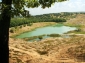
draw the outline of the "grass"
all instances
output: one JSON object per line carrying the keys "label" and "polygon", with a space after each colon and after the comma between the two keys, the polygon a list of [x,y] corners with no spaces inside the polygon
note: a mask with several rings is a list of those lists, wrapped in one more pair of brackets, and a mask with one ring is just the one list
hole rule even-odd
{"label": "grass", "polygon": [[46,36],[55,37],[60,37],[60,35],[58,34],[49,34]]}
{"label": "grass", "polygon": [[85,31],[81,31],[79,32],[73,32],[76,34],[85,34]]}
{"label": "grass", "polygon": [[85,31],[81,31],[73,30],[75,31],[70,31],[64,34],[70,33],[81,34],[85,34]]}
{"label": "grass", "polygon": [[85,26],[81,25],[77,25],[75,24],[76,25],[72,24],[67,23],[69,24],[65,24],[66,26],[75,27],[78,29],[76,30],[67,32],[67,33],[71,33],[80,34],[85,34],[85,30],[84,32],[83,29]]}
{"label": "grass", "polygon": [[28,37],[22,38],[26,41],[28,41],[36,39],[42,40],[44,38],[42,37],[46,35],[41,35],[37,36]]}
{"label": "grass", "polygon": [[[29,51],[32,50],[30,51],[34,51],[38,53],[40,54],[38,55],[42,55],[38,58],[43,58],[43,54],[44,55],[48,55],[49,56],[44,58],[45,59],[46,58],[50,60],[49,57],[53,58],[53,59],[57,60],[57,57],[61,59],[62,57],[64,60],[64,56],[65,58],[74,59],[75,61],[75,63],[78,63],[85,62],[85,36],[83,35],[81,36],[76,34],[81,34],[79,33],[84,34],[85,34],[85,32],[81,30],[80,31],[78,30],[74,30],[76,31],[71,31],[68,33],[75,33],[75,35],[71,35],[74,37],[68,38],[64,38],[56,37],[58,35],[54,34],[50,35],[55,37],[53,37],[49,38],[48,39],[37,42],[28,43],[27,41],[27,43],[23,42],[23,44],[20,44],[20,47],[21,45],[23,50],[24,50],[22,45],[24,44],[27,48],[25,49]],[[20,54],[24,56],[21,57],[19,57],[19,53],[23,53],[22,52],[18,52],[17,55],[14,53],[12,53],[16,55],[15,56],[13,55],[12,54],[10,58],[13,59],[11,58],[16,56],[17,58],[21,58],[22,59],[26,57],[23,57],[26,55]],[[19,46],[18,42],[19,44],[21,41],[16,40],[15,42],[15,39],[13,43],[18,46]],[[37,62],[35,62],[36,63],[38,62],[36,60],[35,57],[32,59],[31,60],[34,60]],[[79,28],[85,27],[83,26],[76,26]],[[25,58],[29,58],[30,59],[30,56],[26,54],[27,57]],[[18,61],[15,57],[14,59],[18,62]],[[69,61],[69,62],[68,61],[67,63],[68,63],[73,63]],[[11,42],[11,44],[13,48],[13,44]],[[66,63],[64,62],[58,62],[61,63]],[[17,51],[12,51],[15,52]],[[25,61],[27,60],[22,60]],[[57,63],[56,61],[55,63]],[[66,56],[67,55],[69,56]]]}
{"label": "grass", "polygon": [[[85,27],[85,18],[84,20],[85,15],[83,14],[79,15],[81,14],[77,15],[74,19],[71,19],[64,23],[64,25],[72,27],[76,27],[78,30],[68,32],[70,33],[83,34],[85,34],[85,29],[84,31]],[[79,30],[80,30],[80,31],[79,32]]]}

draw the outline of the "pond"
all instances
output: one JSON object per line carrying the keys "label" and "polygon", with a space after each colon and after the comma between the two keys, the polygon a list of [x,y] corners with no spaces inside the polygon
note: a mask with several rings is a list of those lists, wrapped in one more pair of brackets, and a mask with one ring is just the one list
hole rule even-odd
{"label": "pond", "polygon": [[76,30],[76,27],[73,27],[65,26],[62,24],[55,24],[57,25],[48,26],[40,28],[38,28],[32,31],[20,34],[21,35],[16,36],[16,38],[21,38],[30,37],[42,35],[53,34],[63,34],[69,31]]}

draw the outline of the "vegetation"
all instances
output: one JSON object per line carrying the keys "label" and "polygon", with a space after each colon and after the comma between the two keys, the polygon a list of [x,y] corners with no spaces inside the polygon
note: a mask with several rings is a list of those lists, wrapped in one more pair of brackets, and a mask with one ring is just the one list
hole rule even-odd
{"label": "vegetation", "polygon": [[27,19],[29,18],[14,18],[11,20],[10,27],[21,26],[22,25],[27,26],[25,25],[30,26],[33,24],[31,23],[42,22],[66,22],[66,20],[61,18],[51,19],[53,18],[48,19],[44,19],[36,18],[30,17],[32,18]]}
{"label": "vegetation", "polygon": [[[8,47],[9,41],[9,30],[11,17],[14,17],[15,15],[18,16],[22,15],[23,16],[29,17],[29,12],[25,10],[25,6],[26,7],[30,8],[29,7],[35,8],[33,7],[37,7],[41,5],[43,7],[41,8],[50,7],[52,6],[50,5],[56,2],[56,0],[44,0],[45,1],[41,0],[1,0],[0,3],[0,9],[1,7],[0,12],[0,31],[1,29],[0,34],[0,41],[1,43],[0,48],[1,52],[0,53],[0,57],[2,57],[1,60],[2,60],[1,63],[9,63],[9,45]],[[58,2],[67,1],[65,0],[57,0]]]}
{"label": "vegetation", "polygon": [[[31,16],[29,18],[27,17],[28,18],[18,17],[12,18],[10,23],[10,27],[12,27],[24,25],[25,27],[25,25],[30,26],[33,24],[31,23],[42,22],[58,22],[56,23],[61,22],[65,22],[69,19],[74,18],[80,13],[81,14],[85,14],[85,13],[80,12],[82,13],[78,12],[64,12],[60,13],[56,13],[46,14],[41,15]],[[78,27],[82,26],[80,25],[75,25],[74,26]],[[70,24],[68,24],[66,25],[72,26],[73,26],[73,23],[72,25]]]}
{"label": "vegetation", "polygon": [[[28,17],[29,16],[29,12],[25,10],[24,6],[25,8],[25,6],[29,8],[30,7],[35,8],[33,7],[38,7],[40,5],[43,7],[41,8],[50,7],[51,7],[51,3],[52,4],[57,1],[55,0],[2,0],[2,2],[0,2],[1,9],[0,12],[0,18],[1,16],[0,21],[0,31],[1,29],[0,34],[0,43],[1,41],[0,50],[1,50],[0,55],[2,58],[1,57],[2,62],[0,63],[8,63],[9,59],[8,56],[9,58],[9,49],[8,45],[9,39],[9,34],[10,20],[12,16],[13,18],[16,14],[16,16],[21,16],[19,15]],[[58,2],[67,1],[65,0],[57,0]],[[20,24],[15,24],[13,26],[17,25],[15,26],[22,25]]]}
{"label": "vegetation", "polygon": [[60,35],[58,34],[50,34],[46,36],[55,37],[60,37]]}
{"label": "vegetation", "polygon": [[41,36],[38,37],[40,40],[44,38]]}
{"label": "vegetation", "polygon": [[21,26],[22,25],[26,26],[27,23],[27,26],[31,26],[32,25],[29,19],[25,18],[12,18],[10,23],[10,27]]}
{"label": "vegetation", "polygon": [[42,40],[44,36],[47,36],[45,35],[38,35],[40,36],[36,36],[28,37],[22,38],[26,41],[36,40],[37,42],[37,39]]}
{"label": "vegetation", "polygon": [[78,29],[76,30],[68,32],[69,33],[83,34],[85,34],[85,21],[84,16],[85,18],[85,13],[81,13],[79,14],[73,19],[71,19],[64,23],[64,25],[71,26],[72,27],[76,27]]}
{"label": "vegetation", "polygon": [[37,51],[40,55],[44,55],[48,53],[48,51],[42,50],[44,51],[37,50]]}
{"label": "vegetation", "polygon": [[[48,63],[60,63],[64,62],[62,63],[80,63],[85,62],[85,35],[77,35],[75,36],[70,38],[66,38],[52,37],[41,41],[31,42],[32,43],[23,41],[20,39],[13,40],[15,39],[13,38],[9,38],[12,39],[13,42],[10,41],[10,47],[15,47],[10,49],[11,50],[10,53],[10,60],[15,59],[15,61],[11,61],[10,63],[12,63],[16,61],[17,63],[18,59],[17,61],[16,58],[20,59],[24,59],[21,61],[26,62],[24,61],[29,60],[29,63],[37,63],[37,61],[39,61],[38,63],[44,63],[45,60],[45,62],[46,63],[47,63],[46,61],[48,61]],[[20,52],[15,52],[18,51]]]}
{"label": "vegetation", "polygon": [[38,38],[38,36],[34,36],[32,37],[28,37],[22,38],[27,41],[33,40]]}

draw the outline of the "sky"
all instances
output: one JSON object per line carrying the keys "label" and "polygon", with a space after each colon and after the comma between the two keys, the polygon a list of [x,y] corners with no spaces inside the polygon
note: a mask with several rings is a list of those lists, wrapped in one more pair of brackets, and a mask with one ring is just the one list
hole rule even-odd
{"label": "sky", "polygon": [[[66,12],[78,12],[85,11],[85,0],[69,0],[64,2],[60,2],[56,3],[58,2],[55,3],[49,8],[42,9],[41,6],[40,6],[36,8],[27,8],[25,9],[29,10],[31,15],[37,15],[44,14],[53,13]],[[1,1],[2,0],[0,0],[0,1]]]}
{"label": "sky", "polygon": [[85,0],[71,0],[63,2],[59,2],[57,3],[58,2],[55,3],[49,8],[42,9],[40,5],[38,8],[30,8],[26,9],[29,10],[31,15],[36,15],[45,14],[52,13],[65,12],[74,12],[85,11]]}

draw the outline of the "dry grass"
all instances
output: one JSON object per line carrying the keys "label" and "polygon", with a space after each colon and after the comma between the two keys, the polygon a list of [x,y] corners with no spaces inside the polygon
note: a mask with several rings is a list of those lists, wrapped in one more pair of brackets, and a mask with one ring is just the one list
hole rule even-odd
{"label": "dry grass", "polygon": [[78,35],[78,36],[73,37],[75,38],[63,38],[59,37],[55,38],[57,37],[53,38],[49,38],[42,40],[38,42],[26,42],[20,39],[11,39],[10,37],[10,45],[9,43],[10,49],[10,59],[9,57],[10,63],[16,62],[15,63],[21,62],[19,63],[78,63],[85,62],[84,60],[85,58],[85,37],[83,34],[82,36]]}
{"label": "dry grass", "polygon": [[[31,42],[27,42],[23,40],[19,39],[10,38],[9,46],[10,50],[9,53],[10,51],[9,56],[10,54],[9,58],[10,56],[9,60],[10,62],[8,63],[85,63],[85,35],[83,34],[74,34],[77,35],[70,38],[69,38],[53,37],[49,38],[39,41]],[[84,29],[85,25],[85,15],[83,15],[79,14],[76,18],[72,19],[66,23],[69,24],[69,23],[71,24],[75,24],[75,25],[79,23],[79,25],[82,25],[83,29],[81,30],[84,30],[85,28]],[[33,26],[38,27],[39,27],[44,24],[42,23],[39,25],[36,24],[36,23],[32,26],[35,27]],[[28,27],[25,29],[28,30]],[[24,28],[21,30],[25,30]],[[30,29],[32,29],[31,26]],[[46,24],[47,26],[47,23]]]}

